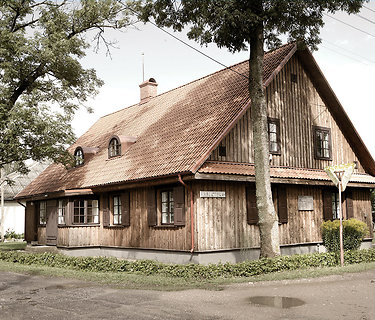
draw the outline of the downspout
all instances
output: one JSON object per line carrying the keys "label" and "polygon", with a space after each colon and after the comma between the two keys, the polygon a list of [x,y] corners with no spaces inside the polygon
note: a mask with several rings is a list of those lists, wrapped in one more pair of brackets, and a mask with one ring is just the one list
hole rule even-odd
{"label": "downspout", "polygon": [[193,253],[195,244],[194,241],[194,203],[193,192],[192,188],[188,187],[184,181],[182,179],[180,174],[178,174],[178,178],[180,183],[185,187],[190,194],[190,201],[191,199],[190,207],[191,225],[191,248],[190,252]]}
{"label": "downspout", "polygon": [[25,206],[22,202],[18,201],[17,202],[17,203],[25,208],[26,208],[26,204]]}

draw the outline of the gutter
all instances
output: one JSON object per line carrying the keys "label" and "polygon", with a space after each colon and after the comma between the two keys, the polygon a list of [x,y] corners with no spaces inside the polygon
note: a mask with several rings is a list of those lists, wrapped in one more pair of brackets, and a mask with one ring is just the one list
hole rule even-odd
{"label": "gutter", "polygon": [[190,252],[193,253],[194,251],[195,244],[194,237],[194,203],[193,192],[192,188],[188,187],[181,177],[181,174],[178,174],[178,178],[180,183],[185,187],[190,194],[190,209],[191,227],[191,248]]}
{"label": "gutter", "polygon": [[25,208],[26,208],[26,204],[25,206],[22,202],[18,201],[17,202],[17,203]]}

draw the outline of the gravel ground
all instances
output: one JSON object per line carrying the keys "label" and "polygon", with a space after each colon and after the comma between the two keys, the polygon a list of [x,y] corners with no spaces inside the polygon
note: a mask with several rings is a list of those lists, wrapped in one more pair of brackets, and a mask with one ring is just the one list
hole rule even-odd
{"label": "gravel ground", "polygon": [[375,319],[375,269],[366,272],[319,278],[270,282],[245,283],[227,286],[223,291],[192,290],[169,292],[118,289],[93,283],[61,278],[54,278],[5,272],[0,272],[0,319],[150,319],[314,319],[349,319],[366,320]]}

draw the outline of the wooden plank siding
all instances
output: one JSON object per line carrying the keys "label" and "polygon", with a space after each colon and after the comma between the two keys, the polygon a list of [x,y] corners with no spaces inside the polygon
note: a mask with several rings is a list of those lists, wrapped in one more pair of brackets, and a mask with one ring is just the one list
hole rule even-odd
{"label": "wooden plank siding", "polygon": [[[226,249],[236,249],[256,247],[260,246],[259,237],[259,226],[247,224],[246,207],[246,183],[215,181],[204,181],[194,186],[194,192],[197,196],[195,203],[195,210],[196,214],[198,251],[208,251]],[[321,242],[321,225],[323,221],[323,193],[324,187],[310,186],[279,185],[279,188],[286,188],[287,200],[288,222],[283,224],[279,224],[279,236],[281,245]],[[352,190],[354,213],[354,218],[366,222],[371,230],[371,210],[370,193],[368,189],[353,189]],[[298,196],[313,196],[314,211],[298,211]],[[199,198],[199,191],[225,191],[226,198]],[[277,211],[277,199],[274,204]],[[373,237],[371,232],[367,237]]]}
{"label": "wooden plank siding", "polygon": [[185,203],[186,225],[179,227],[165,227],[159,225],[155,227],[149,227],[147,220],[147,188],[138,188],[130,190],[130,226],[114,226],[112,215],[110,219],[112,225],[108,227],[103,226],[103,214],[105,207],[107,194],[102,194],[99,201],[100,211],[100,225],[92,226],[76,226],[72,225],[66,226],[59,226],[58,231],[58,246],[74,247],[79,246],[102,246],[132,248],[156,249],[188,251],[191,249],[190,214],[190,198],[185,190]]}
{"label": "wooden plank siding", "polygon": [[39,225],[37,233],[38,234],[37,236],[38,242],[39,244],[46,245],[46,227],[42,226],[41,228]]}
{"label": "wooden plank siding", "polygon": [[[195,245],[195,251],[207,251],[259,247],[259,229],[257,224],[247,224],[246,187],[250,183],[238,182],[212,181],[197,181],[192,184],[194,193]],[[58,246],[71,247],[99,246],[189,251],[191,247],[190,218],[190,200],[187,191],[185,195],[186,225],[182,227],[149,227],[147,219],[147,188],[138,188],[130,191],[130,226],[126,227],[118,226],[103,227],[103,223],[93,226],[78,226],[70,225],[58,227]],[[287,222],[279,225],[280,245],[321,242],[321,225],[323,221],[323,193],[327,187],[313,186],[301,186],[273,184],[279,188],[285,188],[287,200]],[[351,188],[353,207],[353,218],[366,222],[371,230],[367,237],[373,237],[372,228],[370,190],[363,188]],[[313,211],[298,211],[298,196],[313,196]],[[225,198],[200,198],[200,191],[225,191]],[[46,243],[46,227],[38,227],[38,241],[41,245]],[[100,198],[100,221],[103,221],[103,212],[106,194],[102,194]],[[343,200],[344,218],[347,214],[346,209],[345,194]],[[276,212],[278,205],[277,197],[273,197]]]}
{"label": "wooden plank siding", "polygon": [[[271,165],[322,169],[328,165],[358,161],[358,172],[365,172],[354,152],[315,88],[309,76],[305,71],[297,57],[293,56],[292,58],[269,85],[266,89],[266,98],[268,109],[268,116],[280,120],[281,155],[273,155]],[[226,156],[219,156],[218,147],[213,151],[208,160],[243,162],[254,163],[254,157],[252,139],[251,110],[249,110],[223,140],[219,146],[226,146]],[[332,155],[332,161],[314,159],[313,126],[327,127],[331,129]],[[291,77],[292,73],[297,75],[297,82],[292,82]]]}

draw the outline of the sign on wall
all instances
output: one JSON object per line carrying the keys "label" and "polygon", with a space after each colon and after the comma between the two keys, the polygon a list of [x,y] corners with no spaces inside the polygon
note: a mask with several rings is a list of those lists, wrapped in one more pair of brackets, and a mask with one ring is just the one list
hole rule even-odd
{"label": "sign on wall", "polygon": [[224,198],[226,197],[225,192],[226,191],[200,191],[200,197],[203,198]]}
{"label": "sign on wall", "polygon": [[313,211],[314,209],[313,200],[313,196],[298,196],[298,210],[301,211]]}

